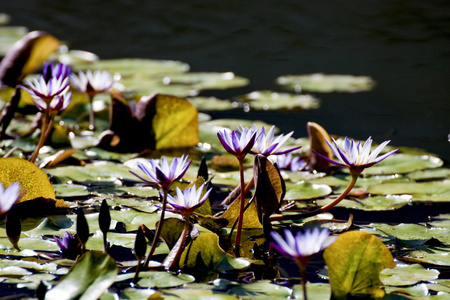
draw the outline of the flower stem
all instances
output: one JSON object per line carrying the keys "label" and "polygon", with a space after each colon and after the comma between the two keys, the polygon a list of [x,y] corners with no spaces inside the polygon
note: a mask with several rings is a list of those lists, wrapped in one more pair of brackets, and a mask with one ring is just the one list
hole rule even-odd
{"label": "flower stem", "polygon": [[350,182],[346,189],[341,193],[341,195],[332,202],[324,206],[312,211],[298,214],[283,215],[273,216],[269,217],[269,221],[275,221],[290,220],[309,217],[322,213],[326,212],[335,206],[342,200],[347,196],[354,186],[360,174],[361,173],[354,173],[356,174],[352,174],[352,177]]}
{"label": "flower stem", "polygon": [[93,131],[95,130],[95,117],[94,113],[93,102],[94,96],[88,95],[90,104],[89,119],[89,129]]}
{"label": "flower stem", "polygon": [[186,216],[185,217],[185,225],[181,235],[182,240],[181,240],[178,251],[177,252],[169,267],[169,270],[173,270],[177,264],[184,249],[184,245],[186,241],[186,238],[189,233],[190,221],[190,216],[188,215]]}
{"label": "flower stem", "polygon": [[148,267],[149,262],[155,250],[158,243],[159,237],[160,237],[163,224],[164,220],[164,216],[166,208],[167,202],[167,196],[169,189],[164,187],[163,192],[163,204],[160,219],[154,238],[150,251],[145,261],[144,265],[144,269],[147,269]]}
{"label": "flower stem", "polygon": [[41,130],[41,135],[37,146],[35,150],[29,160],[30,162],[34,163],[36,160],[40,150],[45,143],[45,142],[50,134],[51,130],[53,126],[53,116],[50,115],[49,111],[48,109],[45,113]]}
{"label": "flower stem", "polygon": [[241,195],[240,205],[239,218],[236,235],[235,242],[235,255],[236,257],[240,257],[240,247],[241,233],[243,224],[243,220],[245,204],[245,193],[243,192],[245,187],[244,176],[243,163],[243,159],[239,159],[240,177],[241,192],[240,197]]}
{"label": "flower stem", "polygon": [[306,287],[307,281],[306,270],[306,266],[302,265],[303,264],[298,263],[300,270],[302,280],[303,294],[303,299],[306,300],[307,300],[307,292]]}

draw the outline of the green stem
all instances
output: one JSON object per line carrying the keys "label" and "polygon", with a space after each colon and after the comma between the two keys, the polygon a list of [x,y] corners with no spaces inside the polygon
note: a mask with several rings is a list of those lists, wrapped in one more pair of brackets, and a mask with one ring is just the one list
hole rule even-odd
{"label": "green stem", "polygon": [[138,280],[141,267],[141,262],[143,258],[144,257],[139,257],[137,258],[138,262],[136,269],[135,275],[132,282],[135,284],[136,284],[137,280]]}
{"label": "green stem", "polygon": [[341,195],[332,202],[324,206],[312,211],[304,213],[288,215],[283,215],[273,216],[269,217],[269,221],[275,221],[290,220],[304,218],[313,216],[322,213],[326,212],[335,206],[342,200],[347,196],[354,186],[360,174],[361,173],[354,173],[356,174],[352,174],[352,177],[350,182],[346,189],[341,193]]}
{"label": "green stem", "polygon": [[177,252],[169,267],[169,270],[173,270],[177,264],[184,249],[184,245],[186,241],[186,238],[189,232],[190,218],[189,220],[190,216],[188,215],[186,216],[185,217],[185,225],[182,233],[181,236],[182,239]]}
{"label": "green stem", "polygon": [[245,187],[244,176],[243,163],[243,159],[239,159],[240,177],[241,192],[240,197],[241,195],[239,217],[235,241],[235,255],[236,257],[240,257],[240,246],[241,234],[243,223],[243,219],[245,204],[245,193],[243,192]]}
{"label": "green stem", "polygon": [[307,281],[306,270],[306,266],[300,265],[299,264],[301,274],[303,290],[303,299],[306,300],[307,300],[307,292],[306,287]]}
{"label": "green stem", "polygon": [[95,131],[95,118],[93,106],[93,102],[94,96],[88,95],[90,104],[89,119],[89,130]]}
{"label": "green stem", "polygon": [[49,113],[49,109],[47,109],[45,113],[41,130],[41,135],[37,146],[35,150],[29,160],[30,162],[34,163],[36,160],[40,150],[44,144],[49,135],[53,126],[53,116]]}
{"label": "green stem", "polygon": [[151,258],[155,250],[158,243],[159,238],[161,234],[162,226],[163,226],[165,210],[166,210],[167,200],[168,188],[164,188],[166,189],[163,189],[163,204],[160,219],[151,248],[149,253],[144,264],[144,269],[148,268],[148,265]]}

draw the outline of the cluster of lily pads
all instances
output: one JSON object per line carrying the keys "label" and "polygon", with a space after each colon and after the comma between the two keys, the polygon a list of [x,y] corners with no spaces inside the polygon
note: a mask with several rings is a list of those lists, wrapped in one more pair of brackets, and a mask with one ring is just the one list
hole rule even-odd
{"label": "cluster of lily pads", "polygon": [[[269,124],[239,120],[212,120],[200,111],[203,106],[176,93],[162,93],[157,86],[180,89],[213,88],[217,81],[225,81],[224,88],[248,82],[231,74],[189,74],[185,63],[146,60],[104,61],[79,58],[84,52],[52,54],[60,61],[46,62],[60,42],[44,32],[32,32],[13,46],[0,64],[3,103],[0,137],[0,211],[4,225],[0,230],[0,284],[42,299],[87,299],[206,298],[231,299],[261,297],[303,299],[307,297],[345,299],[350,297],[396,299],[449,297],[450,283],[441,273],[448,265],[450,217],[445,214],[417,224],[353,223],[353,215],[364,211],[377,213],[399,210],[416,202],[450,202],[449,172],[439,158],[417,149],[391,148],[386,141],[376,146],[370,137],[364,142],[330,136],[319,124],[307,123],[309,138],[293,138],[293,132],[277,135],[277,128]],[[295,83],[291,75],[277,80],[296,91],[309,89],[307,82]],[[280,255],[293,259],[299,271],[286,270]],[[348,220],[334,219],[331,208],[345,210]],[[311,264],[318,257],[325,261],[311,274]],[[324,76],[316,75],[310,78],[316,90]],[[160,93],[146,94],[142,82]],[[142,65],[151,66],[144,74],[134,70]],[[251,108],[270,109],[272,103]],[[339,76],[338,87],[346,84]],[[209,99],[215,104],[226,100]],[[327,81],[326,91],[332,91]]]}

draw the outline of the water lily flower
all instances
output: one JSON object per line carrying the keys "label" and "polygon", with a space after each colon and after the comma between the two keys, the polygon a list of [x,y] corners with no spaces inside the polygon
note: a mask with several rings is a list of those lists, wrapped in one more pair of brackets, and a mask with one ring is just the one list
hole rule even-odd
{"label": "water lily flower", "polygon": [[298,232],[294,238],[292,232],[286,229],[284,231],[284,239],[275,231],[269,232],[274,241],[270,243],[276,250],[285,256],[294,259],[298,266],[299,267],[302,279],[303,293],[303,299],[307,299],[306,284],[307,280],[306,275],[306,267],[311,259],[323,250],[335,242],[337,236],[329,237],[330,233],[328,229],[320,229],[316,226],[313,230],[307,229],[304,233]]}
{"label": "water lily flower", "polygon": [[177,187],[176,190],[176,196],[169,195],[167,200],[170,205],[182,215],[188,218],[196,208],[200,207],[203,203],[207,200],[212,188],[205,192],[202,198],[202,192],[205,185],[206,184],[202,184],[198,189],[193,185],[185,189],[184,191]]}
{"label": "water lily flower", "polygon": [[71,68],[70,66],[63,64],[54,64],[49,62],[45,62],[43,66],[43,76],[46,82],[47,82],[52,78],[68,78],[70,74]]}
{"label": "water lily flower", "polygon": [[154,182],[160,185],[163,190],[169,188],[174,181],[181,179],[186,172],[192,160],[188,160],[188,155],[183,155],[179,158],[175,157],[169,166],[166,156],[161,158],[160,165],[155,159],[151,159],[145,163],[139,162],[137,164],[138,166],[150,180],[144,178],[131,171],[130,172],[145,182],[150,183],[150,184]]}
{"label": "water lily flower", "polygon": [[65,232],[63,236],[64,237],[60,237],[54,236],[54,239],[58,246],[62,251],[67,250],[69,249],[70,243],[71,240],[75,240],[75,238],[71,233],[67,232]]}
{"label": "water lily flower", "polygon": [[[286,135],[281,134],[276,137],[274,136],[275,126],[271,127],[266,135],[264,126],[263,125],[260,131],[255,140],[254,146],[252,147],[251,152],[253,154],[260,154],[266,156],[273,155],[277,155],[287,153],[301,148],[301,146],[296,147],[288,149],[282,151],[278,151],[281,146],[290,138],[294,131],[292,131]],[[256,127],[254,124],[254,129],[256,132]]]}
{"label": "water lily flower", "polygon": [[73,93],[69,92],[68,93],[64,93],[63,95],[56,96],[48,103],[46,102],[40,98],[33,99],[34,102],[38,109],[42,111],[46,111],[48,107],[49,111],[49,114],[54,115],[55,115],[62,111],[66,109],[70,103],[72,98],[72,94]]}
{"label": "water lily flower", "polygon": [[218,131],[217,135],[221,143],[227,152],[236,156],[241,161],[250,151],[254,145],[257,132],[254,127],[249,129],[240,126],[239,131],[234,130],[230,133],[226,129]]}
{"label": "water lily flower", "polygon": [[341,166],[347,166],[352,174],[360,174],[365,169],[383,160],[399,150],[397,149],[391,151],[379,157],[377,157],[381,150],[391,141],[386,141],[380,144],[375,150],[371,151],[372,138],[370,136],[363,145],[359,142],[357,143],[353,140],[345,137],[342,147],[339,147],[335,139],[332,137],[333,144],[325,140],[339,161],[332,160],[324,156],[317,153],[315,153],[332,163]]}
{"label": "water lily flower", "polygon": [[279,169],[286,169],[295,172],[303,170],[307,165],[306,161],[297,156],[296,155],[293,159],[292,157],[292,153],[288,153],[284,154],[278,155],[276,157],[276,162]]}
{"label": "water lily flower", "polygon": [[79,91],[88,94],[91,98],[97,94],[106,92],[113,86],[114,82],[111,75],[108,71],[98,71],[92,72],[91,70],[87,70],[86,73],[79,71],[78,76],[72,73],[70,76],[71,81]]}
{"label": "water lily flower", "polygon": [[337,235],[329,238],[330,233],[328,229],[320,229],[316,226],[313,230],[307,229],[304,233],[298,232],[295,237],[290,230],[285,229],[284,234],[285,238],[283,239],[277,232],[273,231],[270,234],[273,239],[272,246],[278,251],[285,256],[295,260],[299,260],[303,263],[307,263],[310,259],[333,243],[337,239]]}
{"label": "water lily flower", "polygon": [[16,202],[20,197],[20,183],[16,182],[12,182],[6,189],[1,182],[0,184],[0,216],[9,211],[11,208]]}
{"label": "water lily flower", "polygon": [[[29,93],[35,103],[40,100],[46,103],[50,103],[55,97],[63,96],[67,92],[69,88],[69,80],[67,76],[63,76],[67,73],[67,66],[60,64],[54,66],[50,64],[45,66],[44,70],[45,74],[38,77],[31,80],[33,81],[25,81],[25,84],[20,86],[23,89]],[[56,76],[49,77],[54,74]]]}

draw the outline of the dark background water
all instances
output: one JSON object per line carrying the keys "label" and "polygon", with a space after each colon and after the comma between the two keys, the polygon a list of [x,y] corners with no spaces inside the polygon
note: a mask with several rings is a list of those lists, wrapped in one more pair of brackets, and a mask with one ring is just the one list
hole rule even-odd
{"label": "dark background water", "polygon": [[251,111],[214,114],[215,117],[234,117],[265,120],[280,127],[284,133],[294,129],[296,137],[306,136],[306,121],[316,121],[332,133],[365,140],[370,134],[378,142],[390,138],[392,145],[422,147],[450,161],[450,145],[448,138],[450,127],[450,4],[445,0],[334,1],[221,1],[205,0],[183,1],[107,1],[91,0],[65,1],[21,0],[9,1],[3,0],[0,10],[12,16],[11,25],[25,25],[31,30],[44,30],[69,43],[71,49],[79,49],[93,52],[104,58],[136,57],[179,60],[189,63],[192,71],[232,71],[251,80],[250,85],[244,88],[215,92],[219,97],[227,97],[262,89],[282,90],[274,82],[279,75],[322,72],[372,76],[378,84],[373,91],[353,94],[343,93],[317,94],[322,101],[321,108],[300,113],[261,112]]}

